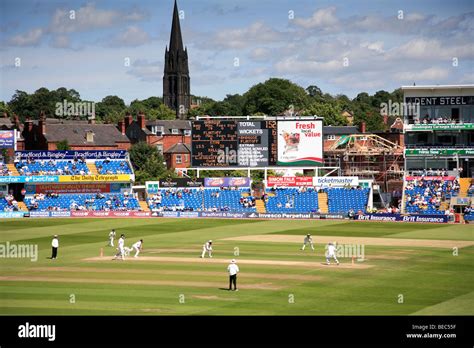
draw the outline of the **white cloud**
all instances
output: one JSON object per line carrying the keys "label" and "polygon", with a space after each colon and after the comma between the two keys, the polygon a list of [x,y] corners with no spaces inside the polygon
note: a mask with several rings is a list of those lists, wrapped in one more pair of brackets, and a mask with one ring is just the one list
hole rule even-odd
{"label": "white cloud", "polygon": [[161,81],[163,77],[163,61],[149,61],[145,59],[136,59],[132,64],[131,69],[126,73],[133,76],[139,79],[139,80],[148,82]]}
{"label": "white cloud", "polygon": [[250,58],[251,59],[255,61],[264,61],[268,60],[271,56],[272,55],[272,51],[270,49],[262,47],[257,47],[251,51],[249,56]]}
{"label": "white cloud", "polygon": [[19,34],[13,37],[9,40],[10,45],[17,46],[34,46],[39,44],[44,34],[44,33],[43,29],[39,28],[35,28],[23,34]]}
{"label": "white cloud", "polygon": [[112,46],[125,46],[134,47],[149,43],[151,39],[148,33],[139,28],[135,26],[129,26],[126,30],[120,33],[110,41]]}
{"label": "white cloud", "polygon": [[275,30],[258,20],[249,26],[239,29],[226,29],[218,31],[211,39],[208,35],[204,35],[200,43],[198,41],[198,47],[214,49],[220,48],[235,49],[241,49],[249,47],[256,44],[261,44],[277,42],[283,38],[283,33]]}
{"label": "white cloud", "polygon": [[57,35],[53,37],[51,44],[51,45],[56,48],[70,48],[70,41],[68,36],[66,35]]}
{"label": "white cloud", "polygon": [[395,74],[395,77],[399,80],[408,80],[412,81],[419,80],[426,80],[437,81],[442,80],[448,77],[449,73],[448,69],[444,69],[436,67],[432,67],[419,71],[415,71],[399,73]]}
{"label": "white cloud", "polygon": [[325,72],[332,72],[340,70],[344,68],[342,60],[332,60],[324,62],[305,60],[300,60],[295,57],[291,57],[280,61],[275,64],[275,68],[277,72],[286,74],[290,73],[303,74],[307,74]]}
{"label": "white cloud", "polygon": [[297,17],[295,17],[294,22],[298,25],[306,29],[320,29],[326,31],[338,27],[340,22],[335,13],[337,8],[333,7],[329,7],[327,8],[319,9],[313,13],[311,17],[306,19]]}
{"label": "white cloud", "polygon": [[105,10],[96,8],[94,3],[89,3],[75,11],[75,12],[72,16],[70,12],[72,10],[57,9],[53,15],[49,28],[50,32],[61,33],[66,33],[90,31],[96,29],[107,28],[126,22],[134,22],[142,20],[146,18],[146,15],[136,11],[130,13],[126,13],[114,10]]}

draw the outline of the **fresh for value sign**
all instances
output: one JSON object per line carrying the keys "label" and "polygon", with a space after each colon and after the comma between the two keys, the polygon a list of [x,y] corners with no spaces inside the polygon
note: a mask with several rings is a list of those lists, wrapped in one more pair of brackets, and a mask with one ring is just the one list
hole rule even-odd
{"label": "fresh for value sign", "polygon": [[322,120],[316,120],[308,121],[303,120],[299,121],[278,121],[278,159],[277,164],[283,166],[322,166],[324,162],[323,158],[322,125]]}
{"label": "fresh for value sign", "polygon": [[5,148],[14,148],[15,146],[15,131],[13,130],[6,130],[4,131],[0,131],[0,148],[4,149]]}

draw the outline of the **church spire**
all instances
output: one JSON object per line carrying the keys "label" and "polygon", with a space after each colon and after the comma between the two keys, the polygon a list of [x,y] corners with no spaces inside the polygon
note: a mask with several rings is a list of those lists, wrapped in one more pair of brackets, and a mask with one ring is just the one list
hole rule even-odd
{"label": "church spire", "polygon": [[181,32],[179,14],[177,3],[175,0],[172,22],[169,46],[165,51],[165,59],[163,81],[163,101],[165,105],[176,111],[177,118],[185,118],[190,108],[191,97],[190,94],[190,82],[188,62],[188,54],[184,47]]}
{"label": "church spire", "polygon": [[169,46],[169,50],[172,51],[182,51],[184,50],[181,32],[179,16],[179,13],[177,5],[177,1],[175,0],[174,5],[171,33]]}

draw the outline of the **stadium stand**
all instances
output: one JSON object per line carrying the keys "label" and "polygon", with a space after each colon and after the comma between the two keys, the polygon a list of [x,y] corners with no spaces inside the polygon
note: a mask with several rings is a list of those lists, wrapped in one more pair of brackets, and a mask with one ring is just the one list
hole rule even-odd
{"label": "stadium stand", "polygon": [[464,210],[464,214],[463,216],[465,221],[474,221],[474,205],[471,206],[467,206]]}
{"label": "stadium stand", "polygon": [[127,161],[123,160],[106,160],[104,161],[96,161],[95,163],[97,170],[99,174],[132,174],[132,171]]}
{"label": "stadium stand", "polygon": [[453,180],[427,180],[422,179],[418,180],[410,180],[406,181],[405,192],[406,212],[412,214],[445,214],[445,210],[440,209],[442,202],[458,195],[459,191],[459,184],[457,179]]}
{"label": "stadium stand", "polygon": [[9,212],[13,211],[17,211],[19,210],[18,203],[14,198],[13,196],[9,194],[2,198],[0,198],[0,211]]}
{"label": "stadium stand", "polygon": [[[208,211],[221,211],[244,212],[256,212],[255,203],[255,198],[249,195],[249,189],[226,189],[206,189],[203,191],[204,199],[204,209]],[[243,198],[243,194],[247,194],[247,196]]]}
{"label": "stadium stand", "polygon": [[255,212],[255,198],[250,196],[248,189],[203,189],[193,188],[191,189],[161,189],[156,193],[149,196],[147,200],[151,211],[218,211],[241,212]]}
{"label": "stadium stand", "polygon": [[269,213],[303,213],[318,212],[318,196],[317,191],[312,188],[278,188],[275,190],[267,190],[268,196],[266,203],[266,211]]}
{"label": "stadium stand", "polygon": [[43,211],[54,210],[62,211],[75,210],[113,211],[130,210],[140,210],[141,208],[137,199],[126,194],[102,194],[99,193],[95,194],[50,194],[46,195],[42,194],[36,194],[32,197],[28,197],[24,200],[26,205],[30,211],[35,210]]}
{"label": "stadium stand", "polygon": [[89,174],[89,170],[85,162],[86,161],[58,160],[54,160],[40,160],[36,161],[32,160],[22,161],[17,162],[15,165],[20,175],[84,175]]}
{"label": "stadium stand", "polygon": [[156,193],[149,196],[147,200],[149,206],[152,211],[195,211],[202,208],[203,200],[203,196],[201,191],[197,189],[161,189]]}
{"label": "stadium stand", "polygon": [[0,176],[11,176],[12,174],[8,167],[4,162],[0,162]]}
{"label": "stadium stand", "polygon": [[367,209],[368,197],[370,189],[366,188],[354,188],[328,188],[323,190],[328,193],[328,201],[329,213],[346,214],[352,210],[353,213],[357,213],[360,212],[365,213]]}

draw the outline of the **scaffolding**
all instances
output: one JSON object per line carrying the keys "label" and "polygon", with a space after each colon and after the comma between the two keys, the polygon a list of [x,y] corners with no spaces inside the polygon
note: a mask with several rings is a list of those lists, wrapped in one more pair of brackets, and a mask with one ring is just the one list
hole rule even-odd
{"label": "scaffolding", "polygon": [[400,189],[403,181],[404,166],[403,147],[384,138],[374,134],[354,134],[343,136],[325,149],[325,166],[336,166],[340,167],[340,171],[339,175],[350,176],[357,176],[361,178],[373,179],[375,184],[381,186],[385,192],[389,192],[395,189]]}

